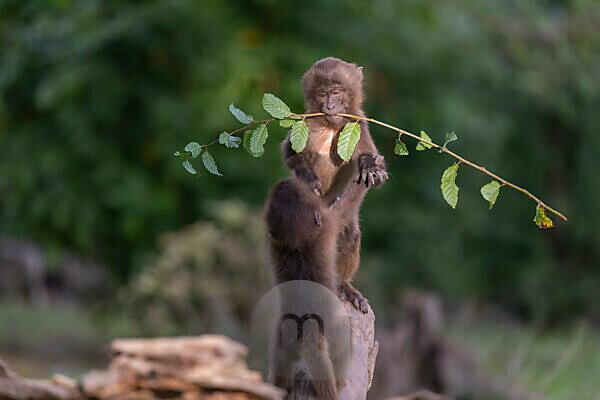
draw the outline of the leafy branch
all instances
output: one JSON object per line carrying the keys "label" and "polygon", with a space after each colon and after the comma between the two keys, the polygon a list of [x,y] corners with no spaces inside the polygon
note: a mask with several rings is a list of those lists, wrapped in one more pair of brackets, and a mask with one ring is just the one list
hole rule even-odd
{"label": "leafy branch", "polygon": [[[398,133],[394,150],[395,155],[409,156],[409,149],[402,140],[402,135],[417,140],[416,151],[425,151],[433,148],[458,160],[445,169],[442,175],[440,187],[443,198],[454,209],[458,205],[459,189],[456,180],[460,166],[464,164],[492,178],[492,181],[481,187],[480,192],[482,196],[489,204],[490,210],[495,204],[503,186],[507,186],[523,194],[536,203],[536,212],[533,220],[538,227],[545,229],[553,227],[553,221],[546,215],[547,210],[567,222],[567,217],[527,190],[501,177],[487,169],[469,160],[449,149],[448,144],[459,139],[454,132],[446,133],[443,145],[436,144],[425,131],[421,131],[418,135],[372,118],[343,113],[334,114],[353,120],[345,125],[338,139],[337,152],[344,161],[349,161],[360,138],[361,131],[359,121],[364,121],[390,129]],[[323,113],[295,114],[283,101],[272,94],[266,93],[263,97],[262,106],[273,118],[258,120],[231,104],[229,109],[232,114],[243,126],[231,132],[222,132],[217,139],[203,145],[193,142],[187,144],[182,152],[176,151],[174,156],[183,158],[182,165],[186,171],[194,175],[199,174],[192,164],[193,159],[200,157],[204,166],[208,172],[221,176],[213,156],[208,152],[207,148],[218,143],[228,148],[239,148],[240,144],[254,157],[261,157],[264,153],[264,146],[269,136],[268,125],[278,119],[280,127],[291,129],[290,138],[292,149],[298,153],[304,150],[308,140],[309,130],[305,119],[327,115]]]}

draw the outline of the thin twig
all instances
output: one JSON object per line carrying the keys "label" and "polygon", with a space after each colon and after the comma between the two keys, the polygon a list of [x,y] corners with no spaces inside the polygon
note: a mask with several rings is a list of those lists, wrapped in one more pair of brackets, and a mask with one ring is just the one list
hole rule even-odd
{"label": "thin twig", "polygon": [[[410,137],[438,149],[465,164],[497,180],[502,184],[510,187],[522,193],[542,207],[553,213],[566,222],[568,220],[565,215],[548,205],[539,198],[527,190],[517,185],[512,183],[483,167],[467,159],[443,146],[441,146],[429,140],[424,139],[417,135],[394,126],[377,120],[372,118],[343,113],[338,113],[337,116],[349,118],[358,120],[362,120],[391,129],[399,133]],[[311,117],[324,116],[327,114],[321,113],[314,113],[310,114],[294,114],[295,116],[302,117]]]}
{"label": "thin twig", "polygon": [[[420,142],[425,143],[434,148],[440,149],[440,151],[447,154],[461,162],[495,179],[504,186],[505,185],[523,194],[540,206],[554,214],[564,221],[568,220],[564,214],[551,207],[529,191],[503,178],[483,167],[473,162],[450,150],[445,146],[441,146],[429,140],[422,138],[418,135],[372,118],[343,113],[338,113],[330,115],[323,113],[315,113],[297,114],[293,113],[288,117],[295,118],[301,118],[303,119],[324,116],[338,116],[352,119],[365,121],[387,128],[412,138]],[[229,134],[234,134],[246,129],[256,124],[267,124],[275,120],[275,118],[258,121],[255,121],[243,127],[233,131]],[[218,142],[218,139],[204,146],[205,147]]]}

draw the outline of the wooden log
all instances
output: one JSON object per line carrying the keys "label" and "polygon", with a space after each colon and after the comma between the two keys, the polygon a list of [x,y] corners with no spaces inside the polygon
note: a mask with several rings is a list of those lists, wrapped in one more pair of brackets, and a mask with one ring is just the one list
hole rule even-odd
{"label": "wooden log", "polygon": [[247,348],[239,343],[220,335],[203,335],[205,336],[147,339],[117,339],[111,345],[112,358],[108,369],[88,372],[79,382],[63,377],[56,377],[51,380],[30,380],[19,377],[0,361],[0,400],[157,400],[167,398],[174,400],[282,400],[284,391],[264,382],[260,373],[249,369],[246,363]]}
{"label": "wooden log", "polygon": [[0,400],[78,400],[82,399],[81,394],[72,380],[58,378],[51,380],[32,380],[23,378],[12,372],[4,362],[0,359]]}
{"label": "wooden log", "polygon": [[197,337],[156,338],[152,339],[118,339],[111,343],[112,360],[108,369],[104,371],[93,371],[85,376],[80,384],[85,395],[91,398],[104,399],[158,399],[166,396],[170,398],[201,399],[213,398],[219,392],[221,400],[230,399],[248,400],[252,399],[281,400],[285,392],[264,382],[260,373],[249,369],[246,363],[247,348],[239,343],[220,335],[205,335]]}

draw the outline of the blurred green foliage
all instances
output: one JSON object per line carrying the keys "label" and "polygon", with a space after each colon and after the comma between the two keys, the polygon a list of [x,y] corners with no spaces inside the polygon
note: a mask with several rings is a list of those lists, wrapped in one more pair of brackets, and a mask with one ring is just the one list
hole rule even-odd
{"label": "blurred green foliage", "polygon": [[171,155],[189,141],[208,142],[237,124],[227,109],[231,101],[259,119],[262,93],[274,92],[296,111],[303,110],[298,77],[318,58],[333,55],[364,65],[367,82],[366,114],[415,132],[425,129],[439,143],[445,131],[456,131],[461,140],[452,144],[460,153],[527,187],[571,218],[550,232],[539,231],[531,222],[536,206],[515,193],[504,190],[492,212],[477,191],[488,179],[469,170],[458,176],[462,196],[456,211],[451,210],[439,195],[439,178],[449,159],[414,152],[410,157],[393,157],[395,135],[373,127],[375,139],[387,158],[392,178],[383,189],[370,193],[363,211],[364,255],[371,260],[360,275],[378,287],[377,295],[390,302],[401,285],[416,285],[438,290],[449,296],[471,297],[504,303],[527,318],[560,318],[574,313],[600,316],[600,306],[595,298],[600,289],[600,180],[596,177],[600,147],[600,4],[593,0],[547,1],[407,0],[277,2],[273,0],[233,1],[208,0],[116,1],[86,0],[3,0],[0,11],[0,231],[41,241],[49,250],[71,249],[109,263],[115,277],[124,280],[145,264],[161,232],[177,229],[207,215],[209,202],[237,197],[259,208],[271,184],[287,174],[280,161],[277,145],[284,133],[270,135],[265,156],[256,160],[239,149],[213,151],[223,177],[191,178]]}
{"label": "blurred green foliage", "polygon": [[475,325],[469,318],[458,318],[449,327],[449,332],[452,342],[459,344],[471,355],[475,357],[475,362],[488,377],[493,377],[502,387],[542,394],[544,399],[551,400],[582,399],[598,399],[600,392],[596,378],[600,373],[600,346],[596,330],[585,323],[579,322],[568,328],[552,332],[531,326],[525,327],[495,320],[478,320]]}
{"label": "blurred green foliage", "polygon": [[199,332],[220,332],[239,340],[247,340],[246,328],[256,304],[270,287],[270,274],[264,266],[266,248],[264,228],[260,215],[242,203],[233,201],[221,201],[209,207],[209,221],[199,222],[162,236],[159,256],[120,291],[125,313],[134,324],[138,332],[147,335],[193,334]]}

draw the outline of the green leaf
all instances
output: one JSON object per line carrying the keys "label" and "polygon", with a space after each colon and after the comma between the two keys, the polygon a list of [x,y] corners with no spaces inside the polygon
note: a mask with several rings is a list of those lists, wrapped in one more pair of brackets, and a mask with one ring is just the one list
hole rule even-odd
{"label": "green leaf", "polygon": [[355,121],[346,124],[343,129],[338,138],[337,151],[340,157],[345,161],[349,161],[351,158],[356,146],[360,139],[361,131],[361,127],[359,121]]}
{"label": "green leaf", "polygon": [[218,140],[219,144],[227,145],[225,144],[228,142],[228,138],[231,134],[227,132],[222,132],[219,136]]}
{"label": "green leaf", "polygon": [[182,165],[187,172],[193,175],[197,174],[197,172],[189,160],[186,160],[182,162]]}
{"label": "green leaf", "polygon": [[262,100],[262,104],[264,109],[273,117],[278,119],[282,119],[288,117],[291,113],[290,108],[280,99],[274,95],[269,93],[265,93]]}
{"label": "green leaf", "polygon": [[201,153],[202,147],[201,145],[196,142],[190,142],[185,146],[184,150],[187,152],[191,153],[192,157],[195,158]]}
{"label": "green leaf", "polygon": [[290,140],[292,149],[297,153],[300,153],[305,147],[308,139],[309,131],[308,126],[304,120],[300,120],[295,122],[291,129]]}
{"label": "green leaf", "polygon": [[548,229],[553,227],[554,225],[552,220],[546,215],[545,208],[542,206],[538,204],[536,208],[536,213],[534,218],[533,221],[540,229]]}
{"label": "green leaf", "polygon": [[216,175],[221,176],[223,175],[219,172],[215,161],[211,154],[207,151],[202,152],[202,161],[205,167],[210,173]]}
{"label": "green leaf", "polygon": [[404,156],[409,155],[409,152],[406,145],[401,139],[401,134],[396,138],[396,143],[394,149],[394,153],[397,155]]}
{"label": "green leaf", "polygon": [[268,137],[268,132],[266,124],[262,124],[252,131],[247,131],[244,135],[244,147],[252,156],[257,158],[262,156],[264,153],[264,145]]}
{"label": "green leaf", "polygon": [[238,137],[227,132],[222,132],[219,137],[219,143],[224,145],[228,148],[238,148],[242,140],[242,139]]}
{"label": "green leaf", "polygon": [[455,163],[444,171],[441,180],[441,186],[440,186],[443,197],[448,204],[454,209],[457,207],[459,188],[456,184],[456,179],[459,167],[459,163]]}
{"label": "green leaf", "polygon": [[[416,147],[417,152],[418,151],[423,151],[429,149],[433,147],[431,144],[421,141],[420,140]],[[423,139],[427,140],[430,142],[432,141],[428,134],[424,131],[420,131],[420,138]]]}
{"label": "green leaf", "polygon": [[242,140],[242,143],[245,150],[254,157],[258,157],[262,156],[262,154],[258,155],[256,155],[251,151],[250,144],[250,140],[252,136],[253,131],[249,130],[244,133]]}
{"label": "green leaf", "polygon": [[280,120],[279,122],[280,126],[284,128],[288,128],[292,127],[295,122],[294,120],[287,119],[285,120]]}
{"label": "green leaf", "polygon": [[483,198],[489,202],[489,209],[491,210],[495,204],[500,191],[501,185],[500,183],[494,180],[487,184],[481,187],[480,191]]}
{"label": "green leaf", "polygon": [[442,153],[443,151],[443,149],[445,149],[448,143],[458,140],[458,138],[455,132],[450,132],[445,134],[445,140],[443,145],[442,148],[440,148],[439,152]]}
{"label": "green leaf", "polygon": [[229,107],[229,110],[238,121],[243,124],[249,124],[253,122],[254,120],[252,116],[248,114],[236,107],[235,107],[233,103],[231,103]]}

